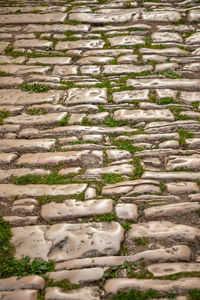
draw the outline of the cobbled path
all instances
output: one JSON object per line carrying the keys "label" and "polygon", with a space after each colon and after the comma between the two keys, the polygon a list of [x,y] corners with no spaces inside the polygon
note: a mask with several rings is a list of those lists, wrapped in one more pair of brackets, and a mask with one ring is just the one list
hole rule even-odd
{"label": "cobbled path", "polygon": [[[95,300],[104,299],[127,300],[159,299],[194,300],[200,299],[200,123],[200,0],[140,0],[135,1],[119,0],[55,0],[28,1],[24,0],[8,1],[1,0],[0,6],[0,209],[2,226],[10,226],[11,233],[9,247],[13,246],[13,264],[25,259],[28,264],[36,264],[40,270],[24,273],[18,268],[13,272],[5,267],[0,280],[0,299],[5,300]],[[0,248],[2,255],[0,259],[3,264],[9,248],[1,243]]]}

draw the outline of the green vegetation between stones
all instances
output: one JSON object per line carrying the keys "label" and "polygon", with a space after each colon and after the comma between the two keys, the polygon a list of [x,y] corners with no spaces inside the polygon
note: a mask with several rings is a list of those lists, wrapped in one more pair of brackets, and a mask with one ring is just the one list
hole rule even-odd
{"label": "green vegetation between stones", "polygon": [[20,87],[21,90],[24,91],[35,93],[39,93],[48,92],[50,89],[50,87],[45,85],[39,84],[32,84],[24,83],[26,84],[22,84]]}
{"label": "green vegetation between stones", "polygon": [[4,118],[8,118],[10,115],[10,113],[8,111],[4,110],[0,110],[0,125],[3,125],[3,120]]}
{"label": "green vegetation between stones", "polygon": [[4,221],[0,215],[0,278],[5,278],[13,276],[16,276],[20,278],[26,276],[36,274],[34,275],[39,275],[45,277],[46,273],[54,270],[54,264],[52,260],[47,262],[39,259],[33,259],[31,263],[30,257],[25,257],[21,259],[15,259],[13,255],[13,245],[9,242],[12,235],[10,226],[8,222]]}

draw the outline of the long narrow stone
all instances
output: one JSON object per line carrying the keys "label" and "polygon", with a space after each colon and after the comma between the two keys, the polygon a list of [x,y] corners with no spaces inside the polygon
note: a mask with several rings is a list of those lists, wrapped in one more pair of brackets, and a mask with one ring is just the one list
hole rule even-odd
{"label": "long narrow stone", "polygon": [[9,152],[15,151],[19,152],[23,152],[32,151],[30,152],[40,151],[49,150],[55,145],[56,141],[55,139],[37,139],[33,140],[23,139],[19,139],[15,140],[11,139],[1,139],[0,142],[0,151]]}
{"label": "long narrow stone", "polygon": [[81,299],[96,300],[100,300],[99,292],[99,288],[95,286],[90,286],[92,287],[84,287],[70,291],[65,292],[61,289],[57,287],[48,287],[45,291],[45,299],[53,300],[57,299],[58,300],[74,300]]}
{"label": "long narrow stone", "polygon": [[54,123],[60,121],[66,117],[68,113],[64,112],[60,112],[62,113],[51,113],[44,115],[34,115],[22,114],[20,115],[7,118],[6,118],[4,122],[7,123],[25,125],[45,125]]}
{"label": "long narrow stone", "polygon": [[143,173],[142,178],[145,179],[149,179],[166,180],[170,180],[168,181],[177,180],[200,180],[200,172],[157,172],[147,171]]}
{"label": "long narrow stone", "polygon": [[87,185],[88,184],[75,184],[55,185],[39,185],[41,184],[35,185],[31,185],[33,184],[27,185],[22,185],[4,184],[0,184],[0,189],[1,193],[0,197],[4,197],[6,198],[14,196],[12,195],[17,195],[20,197],[36,197],[44,195],[55,196],[61,195],[65,195],[65,196],[78,194],[82,192],[86,189]]}
{"label": "long narrow stone", "polygon": [[183,272],[200,272],[200,263],[183,263],[179,262],[181,263],[165,263],[149,265],[148,264],[147,268],[149,272],[153,273],[154,276],[165,276]]}
{"label": "long narrow stone", "polygon": [[0,279],[0,291],[6,291],[18,289],[29,289],[33,290],[33,289],[37,290],[41,290],[44,288],[45,284],[45,280],[41,277],[36,275],[34,275],[30,276],[24,277],[20,279],[16,277],[12,277],[4,279]]}
{"label": "long narrow stone", "polygon": [[65,13],[61,13],[43,14],[28,13],[26,14],[15,14],[1,15],[0,22],[0,24],[29,24],[31,20],[31,23],[50,23],[48,22],[54,23],[63,22],[67,16],[67,14]]}

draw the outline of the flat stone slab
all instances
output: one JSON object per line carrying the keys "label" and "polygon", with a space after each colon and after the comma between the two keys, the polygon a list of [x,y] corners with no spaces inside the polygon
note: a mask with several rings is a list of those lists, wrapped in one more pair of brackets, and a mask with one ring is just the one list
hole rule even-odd
{"label": "flat stone slab", "polygon": [[145,90],[134,90],[118,92],[113,93],[113,101],[118,104],[121,103],[132,102],[134,100],[148,100],[149,90],[147,89],[143,89]]}
{"label": "flat stone slab", "polygon": [[0,291],[9,291],[19,289],[41,290],[44,288],[45,284],[45,280],[41,277],[36,275],[32,275],[32,276],[23,277],[23,278],[12,277],[4,279],[0,279]]}
{"label": "flat stone slab", "polygon": [[83,299],[96,300],[100,300],[99,292],[99,288],[97,287],[91,286],[93,287],[85,287],[78,289],[73,290],[68,292],[63,292],[62,289],[61,289],[57,287],[48,287],[47,290],[46,288],[45,299],[54,300],[56,299],[61,300],[72,300]]}
{"label": "flat stone slab", "polygon": [[0,104],[3,105],[24,105],[41,104],[44,102],[51,102],[51,104],[54,100],[56,102],[60,99],[62,92],[58,91],[55,90],[44,93],[30,93],[21,91],[17,89],[1,89],[0,92]]}
{"label": "flat stone slab", "polygon": [[174,42],[182,43],[183,41],[182,36],[181,38],[180,34],[172,32],[154,32],[151,36],[151,37],[153,40],[153,42],[157,43]]}
{"label": "flat stone slab", "polygon": [[189,213],[198,209],[200,209],[200,204],[197,202],[183,202],[181,203],[171,204],[152,207],[144,209],[145,218],[148,219],[153,219],[170,216],[174,216],[178,215],[185,214]]}
{"label": "flat stone slab", "polygon": [[131,164],[118,164],[120,165],[115,165],[101,168],[97,168],[87,169],[85,173],[86,175],[90,175],[111,174],[118,174],[129,175],[131,176],[133,172],[134,168]]}
{"label": "flat stone slab", "polygon": [[10,154],[4,153],[0,153],[0,163],[3,164],[7,164],[12,162],[16,159],[17,155],[14,153],[8,153]]}
{"label": "flat stone slab", "polygon": [[105,88],[99,89],[101,88],[92,88],[88,89],[84,88],[71,88],[73,89],[69,89],[67,92],[65,103],[69,105],[70,104],[78,104],[82,103],[91,104],[106,104],[107,102],[107,91]]}
{"label": "flat stone slab", "polygon": [[55,139],[34,139],[36,140],[20,139],[15,140],[11,139],[1,139],[0,142],[0,151],[9,152],[15,151],[19,152],[32,151],[40,151],[49,150],[55,145],[56,141]]}
{"label": "flat stone slab", "polygon": [[60,270],[84,268],[95,266],[104,267],[120,266],[126,261],[134,263],[141,260],[146,260],[152,262],[167,262],[171,261],[175,262],[176,261],[189,261],[191,254],[190,248],[185,245],[174,245],[173,247],[167,248],[155,249],[142,251],[137,253],[133,255],[123,256],[95,257],[91,258],[73,259],[68,261],[60,262],[56,263],[55,268],[56,270]]}
{"label": "flat stone slab", "polygon": [[88,13],[73,13],[69,14],[69,19],[72,20],[80,21],[90,23],[98,23],[117,22],[125,22],[130,20],[132,16],[132,14],[134,13],[130,12],[123,11],[123,13],[114,13],[106,14]]}
{"label": "flat stone slab", "polygon": [[89,200],[84,202],[75,200],[71,199],[73,200],[67,200],[62,203],[57,203],[53,202],[43,205],[41,209],[41,216],[44,220],[49,221],[57,221],[61,220],[87,216],[94,215],[100,215],[106,213],[111,213],[112,211],[113,205],[113,201],[110,199]]}
{"label": "flat stone slab", "polygon": [[128,233],[128,240],[131,239],[131,240],[140,237],[145,237],[162,239],[171,238],[180,238],[186,240],[195,240],[200,234],[200,229],[193,227],[185,225],[179,224],[175,224],[171,222],[165,221],[152,221],[150,222],[138,224],[132,224],[130,229]]}
{"label": "flat stone slab", "polygon": [[81,193],[87,188],[87,184],[76,184],[56,185],[44,185],[40,184],[36,185],[24,185],[4,184],[0,184],[0,187],[1,193],[0,197],[4,197],[6,198],[14,196],[12,195],[17,195],[20,197],[36,197],[44,195],[54,196],[61,195],[67,196],[69,195],[73,195]]}
{"label": "flat stone slab", "polygon": [[20,85],[24,82],[23,79],[18,77],[4,76],[5,77],[0,77],[0,88],[15,87]]}
{"label": "flat stone slab", "polygon": [[154,68],[150,65],[139,66],[135,65],[127,64],[122,64],[120,65],[104,65],[102,73],[105,74],[122,74],[135,73],[139,73],[145,71],[152,71],[153,69]]}
{"label": "flat stone slab", "polygon": [[166,166],[165,167],[167,171],[172,171],[181,168],[187,168],[193,170],[200,170],[200,155],[196,154],[188,156],[169,156],[167,160]]}
{"label": "flat stone slab", "polygon": [[62,120],[63,119],[67,116],[67,114],[66,112],[62,112],[60,113],[52,113],[44,115],[33,115],[23,114],[16,116],[10,117],[5,119],[4,123],[26,125],[36,125],[51,124]]}
{"label": "flat stone slab", "polygon": [[199,272],[200,270],[200,263],[162,263],[160,264],[148,265],[147,268],[149,272],[153,273],[154,276],[166,276],[178,273],[185,272]]}
{"label": "flat stone slab", "polygon": [[118,36],[116,37],[108,38],[108,40],[112,47],[113,46],[125,46],[123,45],[132,46],[140,44],[138,45],[144,45],[145,43],[144,38],[141,36]]}
{"label": "flat stone slab", "polygon": [[177,180],[200,180],[200,172],[164,172],[156,172],[147,171],[143,173],[142,178],[145,179],[149,179],[166,180],[170,180],[168,181]]}
{"label": "flat stone slab", "polygon": [[194,9],[194,10],[192,9],[190,10],[189,11],[187,17],[187,19],[189,22],[198,21],[200,20],[200,9]]}
{"label": "flat stone slab", "polygon": [[56,224],[51,226],[47,225],[20,227],[12,228],[13,235],[11,241],[14,245],[16,250],[15,255],[18,258],[28,255],[32,258],[37,257],[45,260],[52,259],[58,262],[60,261],[100,254],[109,255],[114,255],[118,253],[123,237],[124,230],[118,223],[114,222],[108,223],[93,223],[71,224]]}
{"label": "flat stone slab", "polygon": [[28,13],[24,14],[11,14],[1,15],[0,24],[29,24],[31,19],[31,23],[47,23],[51,22],[52,23],[63,22],[67,16],[67,14],[65,13],[57,13],[43,14]]}
{"label": "flat stone slab", "polygon": [[3,53],[6,48],[9,44],[9,42],[6,42],[0,41],[0,53]]}
{"label": "flat stone slab", "polygon": [[198,79],[162,79],[156,78],[158,79],[128,79],[127,82],[127,86],[132,86],[137,89],[156,88],[162,88],[166,89],[167,88],[188,90],[187,89],[195,90],[199,90],[200,88],[200,80]]}
{"label": "flat stone slab", "polygon": [[183,293],[188,291],[192,289],[199,289],[200,283],[200,278],[196,277],[192,277],[194,278],[183,278],[175,280],[165,280],[143,279],[137,279],[121,278],[111,279],[107,280],[104,286],[105,292],[115,294],[119,291],[124,289],[128,290],[135,289],[143,291],[146,290],[153,289],[159,292],[169,292],[176,293],[178,289],[178,291]]}
{"label": "flat stone slab", "polygon": [[32,73],[37,73],[44,74],[50,70],[50,67],[46,66],[45,67],[35,66],[17,65],[0,65],[0,71],[7,72],[5,73],[20,75]]}
{"label": "flat stone slab", "polygon": [[143,12],[141,16],[141,18],[143,21],[164,22],[175,22],[182,18],[182,14],[175,10],[174,11],[170,9],[169,11],[159,11]]}
{"label": "flat stone slab", "polygon": [[49,170],[37,169],[21,168],[17,168],[19,169],[12,169],[4,170],[6,169],[0,170],[0,182],[4,182],[4,181],[9,179],[14,176],[14,177],[18,177],[28,175],[43,175],[50,174],[50,172]]}
{"label": "flat stone slab", "polygon": [[83,150],[81,151],[76,151],[58,152],[34,153],[36,154],[29,153],[31,154],[22,154],[17,163],[19,165],[43,165],[48,164],[55,165],[61,162],[63,162],[69,165],[70,166],[79,166],[90,167],[94,166],[101,165],[102,161],[103,153],[102,151],[97,151]]}
{"label": "flat stone slab", "polygon": [[195,182],[187,182],[181,181],[179,182],[175,182],[167,183],[166,186],[168,193],[173,194],[179,194],[194,193],[199,192],[199,187],[197,183]]}
{"label": "flat stone slab", "polygon": [[20,39],[15,41],[14,46],[16,48],[44,48],[51,47],[53,46],[53,42],[45,40],[33,39]]}
{"label": "flat stone slab", "polygon": [[146,110],[128,110],[122,109],[114,112],[114,118],[119,121],[127,121],[131,123],[134,123],[141,122],[141,120],[145,122],[155,121],[155,120],[159,119],[163,121],[169,121],[174,120],[174,117],[170,110],[166,109],[162,109]]}
{"label": "flat stone slab", "polygon": [[22,290],[18,289],[20,290],[8,291],[1,291],[0,294],[1,299],[16,300],[16,299],[25,300],[37,300],[37,291],[35,290],[28,290],[24,289]]}
{"label": "flat stone slab", "polygon": [[70,24],[56,24],[48,25],[44,24],[44,25],[33,24],[29,24],[24,28],[24,32],[45,32],[43,33],[54,32],[63,33],[67,31],[84,32],[88,32],[90,27],[90,25],[84,24],[68,25]]}
{"label": "flat stone slab", "polygon": [[28,63],[27,61],[27,65],[32,64],[38,63],[54,65],[67,65],[71,63],[72,62],[72,58],[70,57],[39,57],[37,58],[29,58]]}
{"label": "flat stone slab", "polygon": [[105,43],[103,40],[97,40],[93,39],[95,40],[87,40],[69,41],[62,41],[58,42],[55,48],[55,50],[59,50],[76,49],[99,49],[103,48],[103,47]]}

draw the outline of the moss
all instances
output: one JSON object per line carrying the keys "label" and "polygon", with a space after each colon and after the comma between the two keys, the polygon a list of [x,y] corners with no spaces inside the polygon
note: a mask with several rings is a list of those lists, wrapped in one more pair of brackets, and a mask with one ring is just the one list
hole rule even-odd
{"label": "moss", "polygon": [[55,286],[60,288],[64,291],[68,291],[80,288],[80,286],[79,285],[70,283],[70,281],[69,281],[65,279],[66,280],[58,281],[56,282],[52,280],[48,280],[47,282],[47,286],[50,287],[55,287]]}
{"label": "moss", "polygon": [[10,114],[8,111],[4,110],[0,110],[0,125],[3,125],[3,119],[7,118],[11,115]]}
{"label": "moss", "polygon": [[113,297],[113,300],[147,300],[151,299],[160,298],[162,297],[162,295],[156,291],[151,289],[145,292],[140,291],[132,289],[132,290],[128,292],[124,292],[118,291],[117,295]]}
{"label": "moss", "polygon": [[38,108],[40,109],[29,109],[27,112],[27,114],[34,115],[44,115],[48,113],[48,111],[47,110],[43,108]]}
{"label": "moss", "polygon": [[180,145],[180,146],[185,147],[186,147],[186,139],[191,138],[195,137],[194,136],[194,134],[187,131],[188,130],[181,129],[179,131],[178,129],[179,136],[180,136],[178,140]]}
{"label": "moss", "polygon": [[136,237],[134,241],[137,246],[141,246],[140,245],[144,246],[148,244],[149,243],[149,239],[145,237],[138,237],[137,239]]}
{"label": "moss", "polygon": [[125,180],[123,176],[121,174],[109,173],[110,174],[105,174],[101,175],[102,179],[104,184],[112,184],[123,181]]}
{"label": "moss", "polygon": [[107,213],[97,216],[93,216],[92,221],[97,222],[108,222],[115,221],[117,220],[117,216],[113,213]]}
{"label": "moss", "polygon": [[42,93],[46,92],[50,90],[50,87],[42,84],[32,84],[24,83],[26,84],[22,84],[20,87],[20,88],[22,91],[26,91],[34,93]]}

